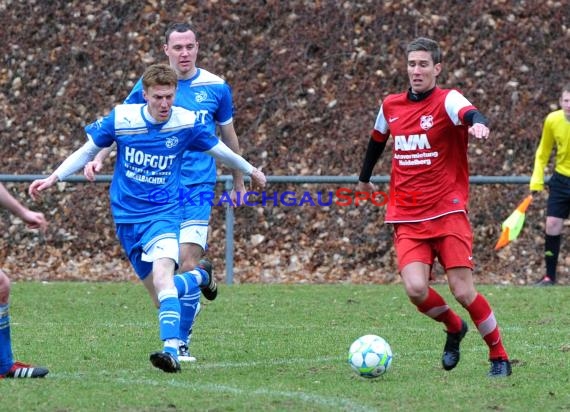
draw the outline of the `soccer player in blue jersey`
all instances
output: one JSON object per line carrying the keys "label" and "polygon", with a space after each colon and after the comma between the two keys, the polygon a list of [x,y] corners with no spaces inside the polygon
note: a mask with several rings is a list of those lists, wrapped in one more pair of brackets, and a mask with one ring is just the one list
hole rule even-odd
{"label": "soccer player in blue jersey", "polygon": [[[218,126],[222,141],[235,152],[239,153],[239,143],[233,123],[233,115],[234,111],[230,86],[220,77],[196,66],[199,45],[196,34],[192,26],[186,23],[173,23],[167,27],[163,49],[169,60],[169,64],[178,74],[178,89],[176,94],[175,105],[183,107],[194,112],[199,122],[206,126],[211,133],[215,133]],[[183,206],[184,212],[181,225],[180,242],[180,262],[179,273],[189,271],[198,266],[206,248],[209,222],[211,213],[211,205],[208,199],[212,199],[216,180],[216,165],[212,157],[200,152],[187,151],[184,155],[184,163],[182,169],[182,182],[185,187]],[[182,308],[181,326],[183,335],[180,347],[180,361],[195,361],[189,352],[190,331],[199,303],[199,296],[193,294],[181,298]],[[111,147],[100,152],[93,161],[87,164],[84,171],[86,177],[92,181],[95,174],[102,169],[102,163],[111,151]],[[234,187],[230,195],[232,201],[236,204],[236,192],[245,193],[243,176],[239,170],[232,171]],[[144,103],[142,83],[140,78],[126,99],[124,103]],[[217,286],[212,276],[210,284],[202,287],[202,292],[209,301],[217,297]]]}
{"label": "soccer player in blue jersey", "polygon": [[[0,269],[0,379],[7,378],[41,378],[45,376],[49,373],[48,369],[34,366],[20,362],[14,360],[11,343],[9,305],[11,284],[8,275]],[[43,231],[47,228],[48,223],[42,213],[29,210],[8,192],[4,185],[0,184],[0,206],[23,220],[30,228],[39,229]]]}
{"label": "soccer player in blue jersey", "polygon": [[261,187],[265,185],[265,175],[230,149],[198,121],[194,112],[173,105],[178,81],[176,72],[167,65],[157,64],[149,67],[142,77],[145,104],[124,104],[116,106],[110,114],[85,127],[88,139],[84,146],[73,153],[47,178],[34,181],[29,188],[30,195],[35,199],[45,190],[85,166],[102,148],[117,144],[117,157],[110,192],[111,208],[116,227],[116,233],[135,271],[149,291],[153,291],[159,307],[159,327],[161,339],[164,343],[163,350],[151,354],[150,361],[156,367],[166,372],[180,372],[178,353],[180,330],[180,297],[186,294],[195,280],[201,285],[209,283],[212,276],[206,268],[197,268],[174,277],[179,257],[179,239],[181,215],[180,201],[181,173],[184,152],[189,150],[206,152],[227,165],[251,176],[253,183]]}

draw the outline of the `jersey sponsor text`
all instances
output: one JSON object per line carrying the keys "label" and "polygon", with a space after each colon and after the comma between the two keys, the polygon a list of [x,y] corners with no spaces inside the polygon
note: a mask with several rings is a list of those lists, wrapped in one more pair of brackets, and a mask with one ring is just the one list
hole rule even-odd
{"label": "jersey sponsor text", "polygon": [[431,146],[429,142],[426,134],[422,133],[423,134],[413,134],[406,137],[405,135],[400,135],[394,136],[395,150],[408,151],[412,151],[422,149],[431,149]]}
{"label": "jersey sponsor text", "polygon": [[159,185],[163,185],[167,182],[165,177],[155,176],[148,176],[135,173],[134,171],[128,170],[125,174],[126,177],[140,182]]}
{"label": "jersey sponsor text", "polygon": [[163,170],[167,169],[171,167],[176,156],[177,155],[155,155],[149,154],[137,149],[126,146],[125,149],[125,160],[126,162],[140,166],[149,167],[158,169]]}

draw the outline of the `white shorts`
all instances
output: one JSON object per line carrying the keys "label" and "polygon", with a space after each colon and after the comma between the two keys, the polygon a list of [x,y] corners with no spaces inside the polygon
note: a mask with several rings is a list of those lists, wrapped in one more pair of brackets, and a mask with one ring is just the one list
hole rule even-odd
{"label": "white shorts", "polygon": [[160,258],[170,258],[174,260],[176,264],[178,264],[179,256],[179,246],[177,240],[172,238],[164,238],[156,241],[147,251],[142,253],[141,260],[147,262],[152,262]]}
{"label": "white shorts", "polygon": [[198,224],[193,224],[186,222],[181,226],[180,231],[180,243],[192,243],[201,246],[204,251],[207,243],[208,233],[208,227],[207,222],[201,222]]}

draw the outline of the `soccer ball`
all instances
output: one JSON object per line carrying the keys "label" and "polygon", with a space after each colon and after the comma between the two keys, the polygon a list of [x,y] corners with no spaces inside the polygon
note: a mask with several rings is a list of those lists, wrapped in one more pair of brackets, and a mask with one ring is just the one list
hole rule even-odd
{"label": "soccer ball", "polygon": [[361,376],[367,378],[375,378],[384,374],[390,367],[393,357],[390,345],[381,337],[374,335],[366,335],[358,338],[350,345],[348,356],[348,363],[355,372]]}

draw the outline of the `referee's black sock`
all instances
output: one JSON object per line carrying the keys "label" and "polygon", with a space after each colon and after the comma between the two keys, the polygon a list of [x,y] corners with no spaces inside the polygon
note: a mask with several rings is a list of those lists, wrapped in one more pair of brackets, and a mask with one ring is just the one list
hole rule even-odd
{"label": "referee's black sock", "polygon": [[545,234],[545,254],[546,274],[552,281],[556,282],[556,270],[557,264],[560,248],[561,235],[552,236]]}

